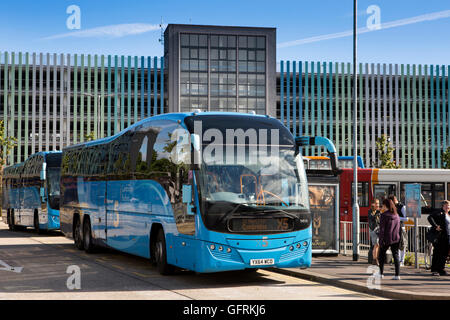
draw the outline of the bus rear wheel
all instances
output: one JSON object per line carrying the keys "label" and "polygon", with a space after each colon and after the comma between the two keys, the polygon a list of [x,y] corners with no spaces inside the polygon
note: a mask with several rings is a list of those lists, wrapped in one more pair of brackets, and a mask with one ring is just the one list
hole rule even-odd
{"label": "bus rear wheel", "polygon": [[10,210],[8,207],[7,212],[7,222],[9,230],[12,231],[11,217]]}
{"label": "bus rear wheel", "polygon": [[174,266],[171,265],[167,263],[167,254],[165,237],[164,232],[161,228],[160,230],[159,228],[154,247],[154,260],[156,264],[156,266],[158,270],[161,275],[170,275],[174,273]]}
{"label": "bus rear wheel", "polygon": [[17,229],[17,226],[15,224],[14,209],[10,209],[10,213],[9,226],[9,230],[14,231],[18,230]]}
{"label": "bus rear wheel", "polygon": [[82,238],[82,234],[81,223],[79,218],[76,218],[74,224],[74,229],[73,233],[74,243],[76,247],[80,250],[83,250],[84,248],[83,240]]}
{"label": "bus rear wheel", "polygon": [[33,225],[36,233],[40,234],[42,233],[42,229],[41,231],[39,224],[39,219],[38,214],[36,211],[34,214],[34,218]]}

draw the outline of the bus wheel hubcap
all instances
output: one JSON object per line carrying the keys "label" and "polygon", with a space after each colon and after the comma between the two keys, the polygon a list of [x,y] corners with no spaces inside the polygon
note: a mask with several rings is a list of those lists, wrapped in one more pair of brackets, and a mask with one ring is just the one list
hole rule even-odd
{"label": "bus wheel hubcap", "polygon": [[158,263],[161,263],[162,261],[162,243],[160,242],[159,241],[156,245],[156,259]]}

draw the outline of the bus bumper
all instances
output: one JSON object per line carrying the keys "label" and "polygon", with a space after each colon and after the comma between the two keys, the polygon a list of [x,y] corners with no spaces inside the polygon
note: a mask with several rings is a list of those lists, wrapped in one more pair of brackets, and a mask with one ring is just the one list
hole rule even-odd
{"label": "bus bumper", "polygon": [[241,270],[251,268],[271,268],[269,267],[283,268],[310,267],[312,254],[311,247],[311,243],[310,239],[305,239],[282,247],[265,250],[257,249],[242,249],[225,245],[209,242],[201,241],[199,253],[201,255],[197,261],[202,261],[195,265],[195,272],[216,272],[236,270]]}

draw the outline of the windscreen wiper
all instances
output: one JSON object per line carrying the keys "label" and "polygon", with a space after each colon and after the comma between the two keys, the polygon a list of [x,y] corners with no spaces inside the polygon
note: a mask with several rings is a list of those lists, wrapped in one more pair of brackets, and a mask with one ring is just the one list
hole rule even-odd
{"label": "windscreen wiper", "polygon": [[241,203],[239,204],[234,208],[230,211],[226,213],[219,219],[218,223],[220,223],[224,220],[229,216],[233,215],[240,207],[244,205],[249,205],[246,203]]}
{"label": "windscreen wiper", "polygon": [[268,209],[266,210],[259,210],[255,212],[258,213],[282,213],[295,220],[295,219],[299,218],[297,216],[284,210],[280,209]]}

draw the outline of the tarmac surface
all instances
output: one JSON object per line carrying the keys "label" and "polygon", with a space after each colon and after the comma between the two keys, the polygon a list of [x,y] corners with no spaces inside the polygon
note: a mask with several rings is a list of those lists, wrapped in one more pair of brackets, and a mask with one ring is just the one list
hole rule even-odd
{"label": "tarmac surface", "polygon": [[[376,296],[278,273],[263,269],[253,272],[238,271],[206,274],[198,274],[188,271],[180,271],[172,276],[161,276],[148,260],[112,250],[102,250],[93,254],[88,254],[75,248],[73,241],[64,237],[61,233],[55,232],[39,235],[32,229],[14,232],[8,230],[6,224],[0,223],[0,300],[152,300],[280,300],[382,300],[384,298]],[[73,268],[79,268],[79,288],[75,288],[74,273]]]}

